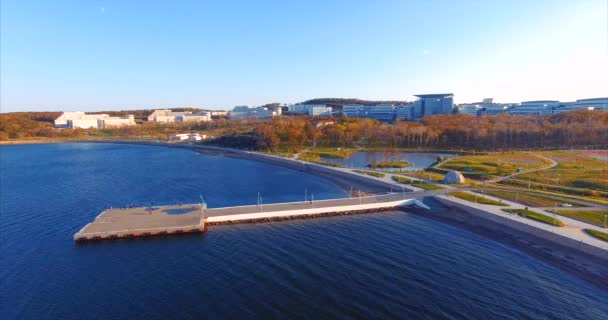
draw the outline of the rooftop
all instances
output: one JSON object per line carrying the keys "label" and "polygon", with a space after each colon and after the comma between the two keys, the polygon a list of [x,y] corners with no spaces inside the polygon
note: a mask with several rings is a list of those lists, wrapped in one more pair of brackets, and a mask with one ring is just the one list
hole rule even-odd
{"label": "rooftop", "polygon": [[452,97],[453,95],[453,93],[445,93],[441,94],[425,94],[415,95],[416,97],[423,98],[442,98],[447,96]]}

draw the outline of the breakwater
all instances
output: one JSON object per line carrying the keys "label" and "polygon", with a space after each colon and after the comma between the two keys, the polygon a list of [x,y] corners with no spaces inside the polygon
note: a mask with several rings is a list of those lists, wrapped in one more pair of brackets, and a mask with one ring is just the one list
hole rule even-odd
{"label": "breakwater", "polygon": [[398,209],[411,206],[428,209],[425,204],[415,199],[406,199],[403,194],[392,193],[381,195],[362,197],[299,202],[265,204],[207,209],[204,204],[196,204],[149,207],[142,207],[119,209],[107,209],[97,216],[93,222],[89,223],[79,230],[73,237],[75,241],[86,241],[140,237],[198,232],[204,232],[207,225],[243,223],[297,219],[337,215],[366,213]]}

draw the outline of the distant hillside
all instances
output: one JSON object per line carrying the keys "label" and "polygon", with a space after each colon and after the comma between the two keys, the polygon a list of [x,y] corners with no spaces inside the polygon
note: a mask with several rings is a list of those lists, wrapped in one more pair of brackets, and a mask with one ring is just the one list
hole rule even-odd
{"label": "distant hillside", "polygon": [[407,101],[380,101],[364,100],[352,98],[316,98],[318,99],[307,100],[301,104],[325,104],[338,105],[355,104],[368,105],[391,104],[407,104],[412,103]]}

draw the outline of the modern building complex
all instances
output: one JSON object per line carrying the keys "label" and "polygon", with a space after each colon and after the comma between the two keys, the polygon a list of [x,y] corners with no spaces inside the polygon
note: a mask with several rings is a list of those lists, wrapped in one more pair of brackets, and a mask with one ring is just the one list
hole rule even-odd
{"label": "modern building complex", "polygon": [[482,102],[478,102],[466,104],[462,104],[456,107],[457,112],[461,114],[465,114],[477,116],[486,115],[495,115],[507,112],[509,108],[513,106],[513,104],[508,104],[494,103],[492,98],[485,98]]}
{"label": "modern building complex", "polygon": [[193,113],[188,111],[184,112],[175,112],[171,110],[167,109],[161,109],[157,110],[154,110],[154,112],[148,116],[147,120],[151,122],[167,123],[180,122],[202,122],[211,121],[212,114],[209,112]]}
{"label": "modern building complex", "polygon": [[325,116],[331,116],[333,112],[332,107],[327,106],[323,104],[292,104],[286,106],[286,113],[293,115],[308,115],[312,117]]}
{"label": "modern building complex", "polygon": [[575,108],[580,109],[584,109],[603,110],[608,111],[608,97],[603,97],[605,98],[599,98],[583,99],[577,100],[574,104]]}
{"label": "modern building complex", "polygon": [[395,106],[394,105],[383,105],[343,105],[343,115],[349,117],[368,118],[390,122],[396,120],[412,120],[413,116],[412,114],[413,106],[409,105],[399,105]]}
{"label": "modern building complex", "polygon": [[228,118],[232,120],[251,119],[262,119],[271,118],[280,115],[280,112],[276,110],[272,110],[267,108],[258,107],[240,106],[236,106],[233,110],[228,112]]}
{"label": "modern building complex", "polygon": [[413,120],[419,120],[426,116],[442,114],[451,114],[453,111],[453,97],[454,95],[450,93],[444,94],[429,94],[415,95],[419,99],[414,103],[413,112]]}
{"label": "modern building complex", "polygon": [[332,107],[324,106],[316,106],[309,109],[308,115],[312,117],[327,117],[332,116],[333,112],[333,111]]}
{"label": "modern building complex", "polygon": [[87,114],[83,112],[63,112],[54,122],[55,128],[80,128],[84,129],[93,128],[107,128],[127,126],[135,125],[134,117],[133,115],[129,115],[121,117],[112,117],[107,114]]}
{"label": "modern building complex", "polygon": [[486,99],[482,102],[458,105],[457,109],[458,113],[481,116],[484,115],[495,115],[503,113],[508,113],[514,115],[530,115],[537,116],[557,114],[565,112],[580,110],[608,110],[608,98],[593,98],[589,99],[581,99],[574,102],[562,102],[555,100],[549,100],[527,101],[519,103],[509,103],[505,104],[495,103],[490,99]]}
{"label": "modern building complex", "polygon": [[558,108],[561,102],[554,100],[539,100],[537,101],[526,101],[509,109],[508,113],[515,115],[549,115],[554,113],[554,110]]}

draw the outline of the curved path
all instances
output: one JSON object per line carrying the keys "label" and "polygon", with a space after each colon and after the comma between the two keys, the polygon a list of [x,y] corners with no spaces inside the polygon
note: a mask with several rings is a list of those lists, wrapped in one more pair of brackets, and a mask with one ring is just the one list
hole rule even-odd
{"label": "curved path", "polygon": [[519,175],[538,171],[547,170],[555,167],[559,164],[556,161],[548,157],[538,154],[530,152],[528,153],[530,154],[543,159],[550,162],[550,166],[546,167],[529,170],[520,172],[513,173],[509,175],[485,181],[487,183],[497,183],[505,180],[510,179]]}

